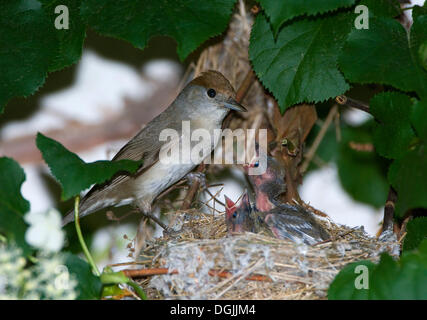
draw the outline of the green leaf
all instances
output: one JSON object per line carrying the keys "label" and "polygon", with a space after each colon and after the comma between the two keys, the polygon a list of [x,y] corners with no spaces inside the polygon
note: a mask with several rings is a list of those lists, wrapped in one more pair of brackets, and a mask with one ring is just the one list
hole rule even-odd
{"label": "green leaf", "polygon": [[282,113],[288,107],[301,102],[320,102],[343,93],[350,88],[337,68],[337,59],[340,47],[350,29],[352,21],[348,14],[341,14],[326,18],[318,19],[312,21],[306,20],[296,22],[281,29],[276,41],[264,14],[259,14],[256,19],[251,33],[249,53],[255,72],[266,88],[270,90],[277,99]]}
{"label": "green leaf", "polygon": [[177,50],[179,57],[183,60],[203,42],[212,37],[220,34],[226,29],[231,15],[235,0],[212,0],[208,1],[190,0],[159,0],[155,1],[149,0],[86,0],[82,6],[82,16],[87,19],[91,27],[102,34],[129,41],[136,47],[142,49],[146,46],[149,39],[155,35],[165,35],[174,38],[178,44]]}
{"label": "green leaf", "polygon": [[86,163],[75,154],[69,151],[56,141],[38,133],[36,141],[37,146],[42,154],[44,159],[50,168],[52,173],[61,184],[63,189],[62,196],[63,199],[68,199],[77,195],[82,191],[94,184],[99,184],[108,180],[116,173],[120,171],[124,171],[132,173],[137,170],[141,163],[140,161],[123,160],[115,161],[98,161],[90,163]]}
{"label": "green leaf", "polygon": [[340,180],[342,186],[355,200],[372,205],[377,208],[383,206],[387,198],[389,185],[386,178],[386,165],[376,153],[372,151],[360,151],[352,149],[350,144],[372,144],[372,123],[371,122],[359,127],[347,127],[342,129],[342,140],[340,144],[337,159],[338,173]]}
{"label": "green leaf", "polygon": [[423,15],[427,15],[427,4],[426,1],[422,7],[417,5],[415,6],[412,12],[412,14],[413,20],[417,19],[419,16]]}
{"label": "green leaf", "polygon": [[427,178],[427,123],[427,100],[416,101],[413,106],[410,118],[413,127],[419,139],[412,148],[402,158],[395,160],[389,168],[388,177],[390,184],[394,187],[397,192],[398,196],[396,203],[395,211],[397,216],[402,217],[407,210],[417,208],[427,208]]}
{"label": "green leaf", "polygon": [[370,109],[371,113],[379,122],[376,127],[374,133],[374,144],[377,152],[381,155],[387,158],[398,158],[404,155],[408,149],[411,140],[415,137],[410,120],[412,108],[412,103],[409,96],[396,92],[382,92],[373,97],[370,102]]}
{"label": "green leaf", "polygon": [[65,264],[67,267],[69,272],[74,275],[78,282],[77,290],[79,291],[77,299],[82,300],[95,299],[99,299],[101,296],[102,288],[102,284],[100,278],[96,276],[92,273],[90,265],[86,262],[77,256],[70,253],[66,254]]}
{"label": "green leaf", "polygon": [[367,6],[368,7],[370,15],[388,17],[392,18],[397,16],[401,13],[400,4],[397,0],[363,0],[358,4]]}
{"label": "green leaf", "polygon": [[[54,33],[58,43],[55,55],[49,66],[49,71],[56,71],[75,63],[81,58],[83,44],[85,36],[86,25],[80,16],[80,10],[81,0],[39,0],[42,2],[44,11],[48,14],[50,23],[50,32]],[[57,18],[63,23],[63,20],[59,19],[63,12],[62,10],[55,14],[55,8],[60,5],[65,5],[68,9],[69,22],[68,29],[55,29],[55,22]]]}
{"label": "green leaf", "polygon": [[23,215],[30,210],[30,205],[28,201],[22,197],[20,190],[23,182],[25,181],[25,174],[22,168],[13,159],[2,157],[0,161],[0,232],[6,235],[8,239],[13,240],[23,251],[25,255],[31,252],[31,248],[25,241],[25,233],[28,225],[24,222]]}
{"label": "green leaf", "polygon": [[271,22],[275,35],[276,35],[281,25],[287,21],[301,15],[314,15],[332,11],[342,7],[348,7],[354,4],[356,0],[288,0],[284,1],[270,0],[258,0],[264,9]]}
{"label": "green leaf", "polygon": [[368,299],[369,295],[369,290],[365,289],[356,289],[355,284],[356,278],[360,276],[360,270],[356,269],[359,266],[365,266],[368,270],[369,274],[374,270],[375,264],[368,260],[361,261],[349,264],[342,269],[337,275],[331,284],[328,290],[328,299],[331,300],[343,299],[360,300],[364,300]]}
{"label": "green leaf", "polygon": [[[330,285],[328,292],[328,298],[332,300],[341,299],[368,299],[372,300],[383,299],[427,299],[427,240],[424,240],[419,247],[418,251],[405,252],[399,261],[394,261],[392,257],[387,254],[382,254],[379,264],[375,265],[371,262],[367,261],[356,262],[348,265],[341,270]],[[368,289],[357,289],[355,283],[361,274],[355,273],[355,268],[359,265],[364,265],[368,267],[368,277],[369,275]]]}
{"label": "green leaf", "polygon": [[408,39],[406,31],[400,23],[392,19],[381,17],[371,17],[369,20],[369,29],[353,30],[348,37],[345,43],[341,54],[339,58],[339,63],[340,67],[347,79],[353,82],[364,83],[379,83],[393,86],[404,91],[416,91],[421,97],[427,95],[427,72],[419,65],[417,57],[419,45],[426,39],[427,27],[424,20],[425,16],[421,16],[414,22],[411,32],[410,43],[408,43]]}
{"label": "green leaf", "polygon": [[420,11],[414,15],[414,21],[411,30],[410,46],[413,59],[419,65],[420,69],[420,74],[424,74],[424,78],[420,78],[420,80],[424,80],[423,86],[424,92],[423,92],[426,97],[427,85],[425,81],[427,73],[426,66],[426,53],[425,53],[427,42],[427,9],[423,9],[422,15]]}
{"label": "green leaf", "polygon": [[411,117],[411,120],[417,134],[424,142],[425,143],[427,143],[427,127],[426,123],[427,115],[427,99],[424,100],[418,101],[414,104],[414,105]]}
{"label": "green leaf", "polygon": [[427,41],[425,42],[419,46],[418,54],[420,63],[425,70],[427,71]]}
{"label": "green leaf", "polygon": [[421,143],[412,150],[406,153],[402,158],[395,160],[389,168],[388,179],[398,195],[395,208],[395,212],[397,216],[402,217],[407,210],[415,208],[427,208],[427,178],[427,152],[425,143]]}
{"label": "green leaf", "polygon": [[8,100],[16,96],[27,96],[33,93],[44,83],[51,61],[55,54],[57,46],[55,36],[52,30],[53,25],[43,10],[41,4],[35,0],[16,0],[12,1],[0,1],[0,74],[0,114]]}
{"label": "green leaf", "polygon": [[424,239],[427,239],[427,217],[421,217],[410,220],[407,225],[406,228],[407,233],[404,239],[403,251],[407,251],[412,250],[417,248]]}

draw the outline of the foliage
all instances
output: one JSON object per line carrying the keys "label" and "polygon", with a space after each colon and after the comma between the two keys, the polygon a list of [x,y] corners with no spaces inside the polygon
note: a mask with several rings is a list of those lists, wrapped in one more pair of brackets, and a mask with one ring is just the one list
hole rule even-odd
{"label": "foliage", "polygon": [[93,184],[102,183],[109,179],[119,171],[135,172],[138,168],[141,162],[128,160],[112,161],[98,161],[91,163],[86,163],[75,154],[69,151],[59,143],[39,133],[36,140],[37,146],[41,151],[46,162],[49,166],[53,174],[61,184],[63,188],[62,198],[65,200],[77,195],[83,190],[90,187]]}
{"label": "foliage", "polygon": [[[349,264],[342,269],[331,284],[328,293],[328,298],[332,300],[341,299],[352,299],[363,300],[368,299],[372,300],[383,299],[425,299],[427,295],[427,240],[424,240],[420,245],[417,251],[404,252],[399,261],[394,261],[392,257],[385,253],[382,254],[380,262],[376,265],[369,261],[361,261]],[[355,267],[362,265],[367,267],[368,272],[367,289],[362,288],[358,289],[355,284],[361,275]]]}
{"label": "foliage", "polygon": [[282,28],[275,39],[267,19],[263,14],[259,14],[255,21],[251,35],[249,53],[255,72],[266,88],[272,91],[278,101],[282,111],[292,105],[303,102],[319,102],[343,93],[350,88],[336,66],[340,47],[351,27],[351,17],[347,14],[338,14],[332,17],[321,18],[314,20],[302,20]]}
{"label": "foliage", "polygon": [[419,246],[421,242],[427,238],[427,217],[420,217],[412,220],[408,222],[406,229],[407,230],[407,234],[404,240],[403,251],[407,251],[415,249]]}
{"label": "foliage", "polygon": [[354,199],[371,205],[378,208],[384,205],[387,197],[388,190],[388,186],[383,167],[383,162],[375,152],[359,150],[353,146],[354,144],[367,145],[372,144],[372,123],[368,123],[358,127],[347,127],[342,129],[342,140],[339,144],[337,158],[338,174],[343,187]]}
{"label": "foliage", "polygon": [[321,14],[326,12],[335,10],[341,7],[348,7],[354,4],[355,0],[311,0],[308,6],[307,1],[295,0],[286,1],[264,0],[260,0],[260,3],[265,10],[266,13],[270,19],[275,35],[283,23],[296,17],[302,15],[312,15]]}
{"label": "foliage", "polygon": [[24,214],[29,210],[30,206],[29,202],[23,198],[20,191],[21,186],[25,179],[25,174],[21,167],[13,159],[2,157],[0,161],[0,233],[4,233],[7,237],[15,242],[23,250],[25,254],[29,253],[31,250],[24,238],[27,225],[24,220]]}
{"label": "foliage", "polygon": [[91,0],[83,2],[82,15],[95,30],[103,34],[127,40],[142,50],[153,35],[167,35],[175,39],[178,44],[177,50],[179,57],[183,60],[204,41],[223,32],[227,26],[235,0],[212,0],[208,1],[190,0],[176,0],[172,1],[164,0],[153,1],[147,0],[138,0],[130,2],[126,0]]}

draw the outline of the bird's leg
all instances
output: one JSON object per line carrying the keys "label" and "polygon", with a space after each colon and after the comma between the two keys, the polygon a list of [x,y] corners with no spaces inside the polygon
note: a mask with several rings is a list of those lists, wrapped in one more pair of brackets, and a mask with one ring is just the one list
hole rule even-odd
{"label": "bird's leg", "polygon": [[188,210],[192,204],[193,200],[196,195],[200,185],[206,187],[206,180],[205,176],[203,172],[203,163],[202,163],[196,172],[192,172],[187,174],[186,177],[187,180],[191,186],[186,196],[185,197],[181,207],[181,210]]}
{"label": "bird's leg", "polygon": [[185,176],[188,180],[190,185],[192,185],[196,182],[198,182],[200,186],[202,186],[203,189],[206,189],[206,177],[205,173],[195,171],[197,172],[191,172],[189,173]]}
{"label": "bird's leg", "polygon": [[136,205],[137,208],[140,213],[147,218],[150,219],[156,223],[161,227],[167,232],[169,229],[161,220],[152,213],[151,206],[149,203],[143,200],[137,200]]}
{"label": "bird's leg", "polygon": [[143,214],[146,218],[150,219],[156,223],[161,227],[167,232],[169,231],[169,227],[164,224],[161,220],[150,212],[149,213],[143,212],[141,209],[142,216]]}

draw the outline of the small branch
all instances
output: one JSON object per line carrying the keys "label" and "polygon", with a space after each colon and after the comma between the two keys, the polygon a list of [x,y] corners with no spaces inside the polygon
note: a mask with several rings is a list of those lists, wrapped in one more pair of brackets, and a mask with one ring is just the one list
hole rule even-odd
{"label": "small branch", "polygon": [[[178,274],[178,270],[171,270],[170,272],[168,268],[153,268],[151,269],[145,269],[133,270],[131,269],[123,270],[123,272],[127,277],[134,278],[144,277],[156,275]],[[207,273],[211,276],[216,276],[222,278],[229,278],[233,276],[232,272],[226,271],[221,271],[212,269]],[[269,282],[273,281],[269,277],[264,275],[255,274],[249,276],[245,278],[245,280],[254,281],[260,281]]]}
{"label": "small branch", "polygon": [[364,103],[350,98],[344,95],[340,95],[335,98],[335,100],[338,104],[347,106],[351,107],[370,113],[370,109],[368,105],[364,104]]}
{"label": "small branch", "polygon": [[330,125],[338,112],[338,108],[335,104],[330,110],[321,128],[312,145],[309,150],[305,155],[305,159],[300,168],[300,173],[303,174],[307,169],[318,148],[326,133]]}
{"label": "small branch", "polygon": [[252,70],[250,68],[245,77],[236,94],[236,101],[240,103],[242,102],[248,91],[255,79],[255,76]]}
{"label": "small branch", "polygon": [[294,180],[296,167],[295,169],[292,164],[294,157],[290,155],[287,151],[282,148],[280,151],[280,155],[283,162],[282,163],[285,169],[286,174],[285,175],[286,191],[283,196],[284,196],[284,201],[288,203],[295,201],[299,203],[301,199],[298,192],[297,186],[297,182]]}
{"label": "small branch", "polygon": [[387,230],[391,230],[393,227],[393,219],[395,208],[395,203],[397,199],[397,194],[395,190],[391,187],[390,187],[387,200],[384,209],[384,215],[383,219],[382,232],[380,233],[384,233]]}
{"label": "small branch", "polygon": [[312,245],[315,246],[331,242],[338,240],[340,238],[342,238],[355,231],[354,229],[353,229],[349,231],[344,233],[345,234],[338,235],[337,237],[328,239],[318,242]]}
{"label": "small branch", "polygon": [[[181,210],[187,210],[189,209],[198,190],[200,186],[200,182],[199,180],[195,180],[188,191],[183,201],[181,208]],[[201,163],[197,169],[197,172],[201,173],[202,172],[203,172],[205,167],[204,163]]]}

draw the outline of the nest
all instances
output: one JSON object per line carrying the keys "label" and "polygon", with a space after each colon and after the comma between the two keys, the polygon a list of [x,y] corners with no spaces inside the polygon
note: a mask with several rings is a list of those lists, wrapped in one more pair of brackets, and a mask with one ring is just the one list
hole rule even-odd
{"label": "nest", "polygon": [[325,217],[318,220],[331,234],[331,241],[327,241],[311,246],[273,238],[260,234],[246,233],[227,237],[224,214],[205,214],[191,210],[174,216],[173,232],[169,235],[153,240],[140,256],[145,260],[145,268],[153,270],[168,270],[167,274],[157,275],[139,282],[146,291],[149,299],[324,299],[327,294],[327,289],[337,273],[348,263],[367,259],[377,262],[381,253],[385,251],[397,256],[399,252],[399,244],[393,237],[379,241],[376,237],[369,237],[362,228],[352,228],[337,225]]}
{"label": "nest", "polygon": [[[160,238],[148,240],[138,260],[146,272],[139,282],[146,292],[149,299],[324,299],[327,295],[327,289],[338,272],[348,263],[368,259],[374,262],[378,261],[380,253],[386,251],[394,255],[399,255],[399,244],[394,236],[384,237],[380,240],[367,235],[362,228],[351,228],[335,224],[326,216],[311,208],[319,216],[318,220],[331,235],[331,239],[312,246],[272,238],[262,234],[245,233],[231,236],[227,235],[224,214],[220,213],[205,214],[196,209],[182,210],[173,210],[170,215],[170,225],[174,231]],[[273,127],[273,135],[278,136],[287,127],[277,114],[277,106],[273,98],[267,94],[252,72],[248,57],[250,29],[253,22],[253,14],[246,8],[241,0],[226,35],[220,42],[207,48],[202,52],[197,64],[190,66],[187,78],[191,75],[196,76],[201,72],[210,69],[218,70],[226,76],[235,88],[239,88],[251,77],[251,85],[242,102],[250,111],[233,118],[227,125],[231,128],[250,128]],[[304,131],[301,144],[316,120],[315,108],[311,106],[315,116],[306,117],[306,128],[302,130],[300,123],[290,119],[288,123],[296,124],[298,132]],[[293,178],[296,182],[299,178],[296,174]]]}

